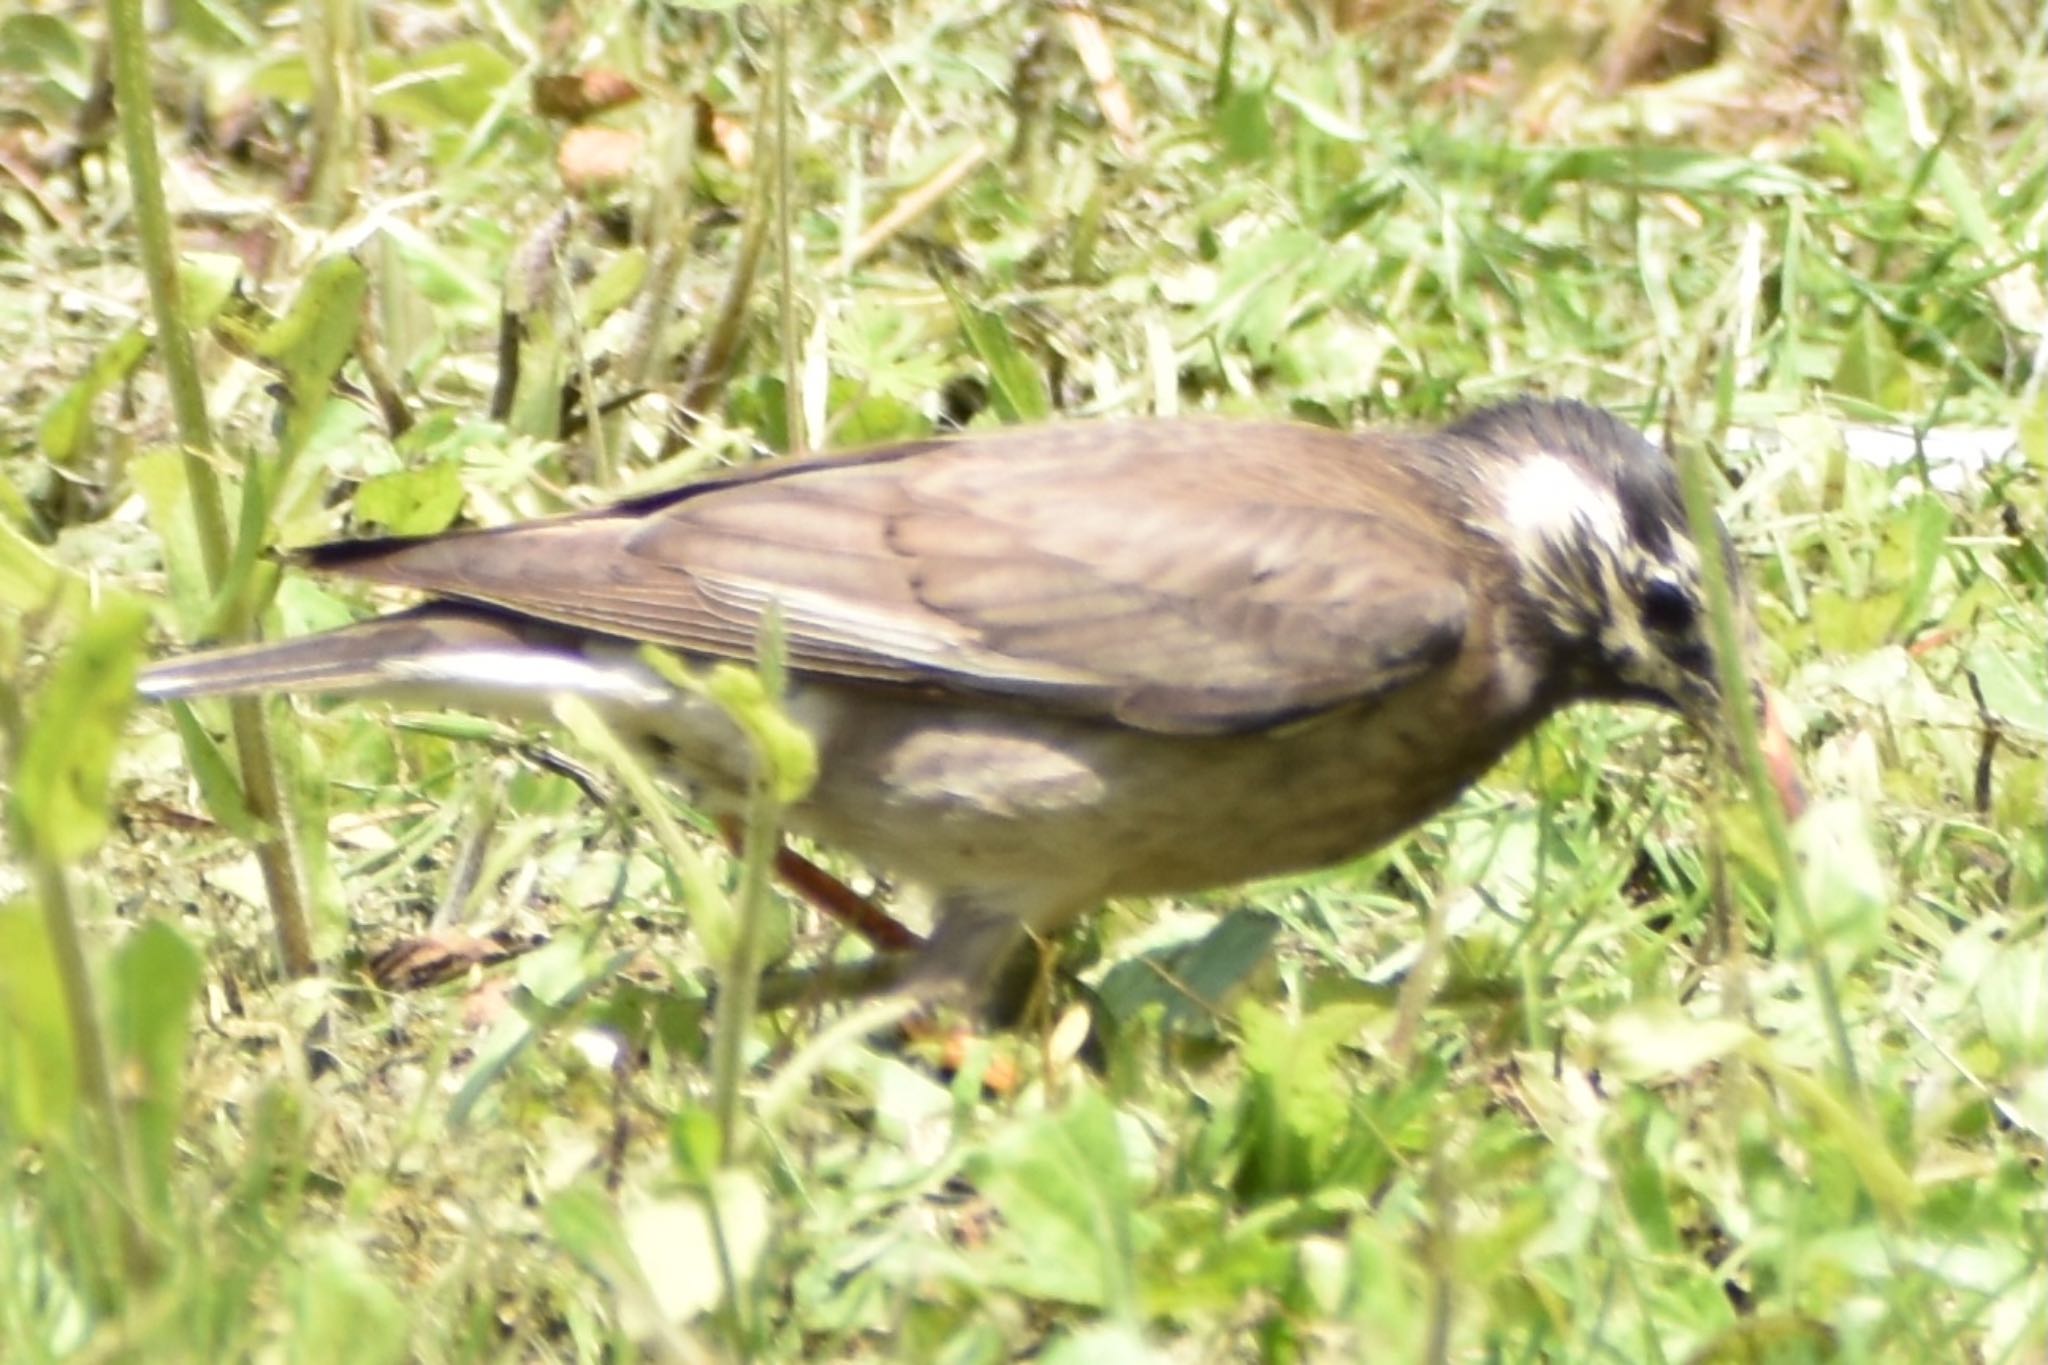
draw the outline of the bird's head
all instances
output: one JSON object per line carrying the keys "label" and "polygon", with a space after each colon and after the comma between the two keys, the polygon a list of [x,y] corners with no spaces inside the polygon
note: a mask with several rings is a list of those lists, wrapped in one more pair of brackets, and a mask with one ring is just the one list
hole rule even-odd
{"label": "bird's head", "polygon": [[[1521,589],[1553,645],[1568,699],[1640,700],[1674,709],[1711,734],[1721,730],[1720,688],[1707,614],[1702,551],[1691,532],[1673,463],[1633,429],[1604,411],[1571,402],[1527,402],[1486,409],[1447,432],[1482,456],[1484,515],[1503,542]],[[1722,556],[1734,585],[1732,552],[1719,527],[1710,553]]]}

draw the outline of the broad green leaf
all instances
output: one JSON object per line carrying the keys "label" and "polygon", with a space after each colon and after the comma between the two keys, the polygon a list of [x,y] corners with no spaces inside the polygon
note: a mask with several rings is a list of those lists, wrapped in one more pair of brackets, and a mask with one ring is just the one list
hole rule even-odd
{"label": "broad green leaf", "polygon": [[2048,735],[2048,684],[2044,684],[2039,656],[2017,660],[2012,649],[1989,637],[1976,640],[1969,649],[1969,664],[1990,712],[2003,723],[2025,729],[2037,740]]}
{"label": "broad green leaf", "polygon": [[1251,1076],[1240,1097],[1240,1184],[1252,1196],[1305,1192],[1317,1186],[1349,1125],[1352,1092],[1336,1067],[1337,1052],[1385,1011],[1378,1005],[1347,1003],[1324,1006],[1296,1020],[1260,1002],[1247,1001],[1238,1013],[1243,1034],[1242,1055]]}
{"label": "broad green leaf", "polygon": [[549,1197],[544,1210],[549,1228],[560,1246],[592,1272],[616,1285],[635,1282],[638,1267],[612,1201],[596,1188],[575,1183]]}
{"label": "broad green leaf", "polygon": [[581,290],[583,328],[591,329],[633,298],[646,278],[649,262],[644,248],[635,247],[620,253],[607,263]]}
{"label": "broad green leaf", "polygon": [[[1808,909],[1831,961],[1843,967],[1866,958],[1883,945],[1892,895],[1887,869],[1873,838],[1866,812],[1854,800],[1834,799],[1810,807],[1793,830],[1794,845],[1800,856]],[[1778,941],[1808,950],[1813,946],[1803,943],[1799,925],[1781,913]]]}
{"label": "broad green leaf", "polygon": [[35,516],[22,492],[11,478],[0,477],[0,523],[18,530],[30,530],[35,520]]}
{"label": "broad green leaf", "polygon": [[74,1112],[77,1096],[73,1036],[64,1000],[61,975],[47,935],[42,907],[26,898],[0,906],[0,1104],[6,1104],[16,1133],[32,1141],[62,1129]]}
{"label": "broad green leaf", "polygon": [[1213,115],[1219,142],[1226,159],[1239,164],[1263,163],[1271,157],[1274,145],[1274,131],[1269,92],[1262,88],[1238,87],[1217,104]]}
{"label": "broad green leaf", "polygon": [[676,1327],[717,1306],[726,1296],[728,1270],[741,1291],[752,1278],[768,1242],[771,1216],[767,1194],[754,1172],[729,1167],[716,1173],[708,1190],[702,1195],[671,1195],[629,1205],[622,1212],[623,1230],[660,1319]]}
{"label": "broad green leaf", "polygon": [[296,1248],[287,1282],[292,1319],[287,1329],[293,1365],[397,1365],[411,1358],[408,1304],[375,1263],[343,1232],[314,1237],[310,1248]]}
{"label": "broad green leaf", "polygon": [[363,268],[349,255],[331,255],[315,264],[286,312],[251,341],[254,353],[277,364],[295,393],[322,389],[350,352],[359,326],[359,306],[368,286]]}
{"label": "broad green leaf", "polygon": [[1228,914],[1197,941],[1152,951],[1120,963],[1105,977],[1097,992],[1105,1008],[1118,1020],[1131,1020],[1151,1004],[1162,1007],[1161,1023],[1164,1028],[1211,1034],[1214,1020],[1224,1014],[1232,991],[1264,965],[1281,924],[1277,917],[1263,910],[1241,909]]}
{"label": "broad green leaf", "polygon": [[282,373],[290,396],[285,431],[279,444],[288,455],[299,450],[318,417],[331,382],[353,348],[361,320],[361,304],[367,289],[366,272],[351,256],[337,254],[322,259],[311,270],[285,314],[251,340],[251,352],[275,364]]}
{"label": "broad green leaf", "polygon": [[746,734],[778,804],[786,806],[800,800],[811,788],[817,776],[817,753],[809,733],[790,720],[776,696],[766,687],[758,670],[734,663],[719,663],[704,674],[701,687]]}
{"label": "broad green leaf", "polygon": [[141,1170],[161,1208],[168,1207],[173,1169],[173,1148],[182,1106],[183,1071],[193,1007],[202,980],[200,955],[169,924],[153,920],[140,927],[117,950],[110,965],[108,997],[114,1065],[123,1079],[123,1097]]}
{"label": "broad green leaf", "polygon": [[1897,1215],[1911,1211],[1920,1202],[1920,1192],[1881,1136],[1864,1117],[1857,1114],[1820,1080],[1779,1060],[1769,1046],[1760,1040],[1746,1050],[1746,1056],[1797,1101],[1852,1167],[1873,1199],[1889,1214]]}
{"label": "broad green leaf", "polygon": [[1051,397],[1044,377],[1036,363],[1019,347],[1008,323],[998,314],[968,301],[943,271],[936,275],[951,305],[963,336],[990,374],[992,404],[1006,424],[1043,420],[1051,413]]}
{"label": "broad green leaf", "polygon": [[719,1128],[715,1114],[700,1105],[686,1105],[674,1114],[670,1123],[670,1148],[674,1166],[693,1186],[700,1186],[714,1177],[722,1163]]}
{"label": "broad green leaf", "polygon": [[65,602],[79,599],[85,586],[72,572],[51,561],[10,522],[0,519],[0,606],[19,613],[30,614],[44,611]]}
{"label": "broad green leaf", "polygon": [[493,45],[479,39],[464,38],[433,46],[410,50],[379,46],[372,49],[369,64],[373,89],[372,112],[422,128],[469,127],[498,105],[508,84],[520,75],[520,68]]}
{"label": "broad green leaf", "polygon": [[733,383],[728,392],[727,403],[729,421],[735,427],[751,431],[765,449],[785,452],[789,447],[789,433],[787,419],[786,388],[779,376],[763,373]]}
{"label": "broad green leaf", "polygon": [[1714,1016],[1697,1017],[1686,1013],[1673,1003],[1666,1001],[1632,1007],[1609,1016],[1598,1028],[1597,1047],[1602,1069],[1626,1081],[1653,1084],[1682,1078],[1743,1048],[1754,1036],[1751,1030],[1737,1020]]}
{"label": "broad green leaf", "polygon": [[231,832],[246,841],[253,841],[262,835],[262,824],[249,809],[241,782],[228,756],[205,728],[199,724],[188,703],[172,703],[171,710],[184,747],[187,763],[200,790],[203,803],[210,814]]}
{"label": "broad green leaf", "polygon": [[[831,444],[839,448],[862,448],[892,441],[911,439],[930,435],[931,423],[922,412],[906,400],[888,395],[869,394],[844,406],[835,406],[830,425]],[[834,390],[838,389],[843,381],[834,380]]]}
{"label": "broad green leaf", "polygon": [[353,508],[358,520],[381,527],[396,535],[420,535],[437,533],[452,525],[465,498],[459,468],[454,461],[440,460],[420,467],[381,475],[363,482],[354,497]]}
{"label": "broad green leaf", "polygon": [[1625,146],[1582,148],[1564,152],[1540,170],[1540,182],[1580,181],[1616,185],[1644,191],[1667,191],[1691,195],[1728,195],[1742,197],[1783,197],[1811,195],[1821,187],[1783,164],[1676,147],[1660,147],[1631,143]]}
{"label": "broad green leaf", "polygon": [[1002,1214],[1001,1232],[990,1248],[992,1279],[1028,1295],[1105,1309],[1120,1318],[1130,1318],[1135,1311],[1134,1216],[1129,1164],[1112,1104],[1091,1089],[1078,1096],[1066,1110],[1004,1127],[968,1165],[974,1184]]}
{"label": "broad green leaf", "polygon": [[1830,386],[1840,395],[1858,399],[1886,412],[1911,412],[1918,406],[1918,387],[1908,363],[1884,323],[1871,308],[1865,308],[1849,330]]}
{"label": "broad green leaf", "polygon": [[1934,497],[1921,497],[1915,501],[1902,529],[1909,536],[1908,551],[1910,556],[1907,582],[1891,634],[1895,638],[1903,637],[1922,622],[1928,611],[1930,593],[1946,549],[1953,516],[1946,504]]}
{"label": "broad green leaf", "polygon": [[81,453],[88,432],[92,430],[91,409],[94,400],[106,389],[125,380],[150,349],[148,339],[140,328],[133,328],[117,336],[95,356],[86,373],[64,390],[46,411],[38,432],[39,445],[46,458],[58,466],[68,465]]}
{"label": "broad green leaf", "polygon": [[131,704],[142,638],[149,622],[145,609],[129,598],[108,598],[82,625],[42,688],[20,756],[10,811],[16,835],[46,859],[64,864],[96,849],[108,830],[106,788],[123,721]]}
{"label": "broad green leaf", "polygon": [[2001,945],[1977,985],[1976,998],[1987,1036],[2011,1065],[2038,1067],[2048,1064],[2048,944],[2037,938],[2030,943]]}
{"label": "broad green leaf", "polygon": [[80,25],[56,14],[16,11],[0,21],[0,70],[22,75],[33,74],[63,76],[82,83],[88,79],[92,54]]}
{"label": "broad green leaf", "polygon": [[1061,1336],[1036,1357],[1040,1365],[1145,1365],[1149,1362],[1164,1362],[1174,1359],[1173,1355],[1152,1349],[1137,1326],[1126,1320],[1087,1326],[1069,1335]]}
{"label": "broad green leaf", "polygon": [[212,602],[203,556],[192,510],[183,456],[175,448],[157,447],[135,458],[130,464],[130,475],[142,495],[151,526],[162,544],[168,586],[178,624],[186,637],[196,636],[205,628]]}
{"label": "broad green leaf", "polygon": [[242,274],[241,258],[229,253],[189,253],[180,259],[178,270],[178,297],[180,318],[187,329],[197,332],[209,326],[232,296]]}

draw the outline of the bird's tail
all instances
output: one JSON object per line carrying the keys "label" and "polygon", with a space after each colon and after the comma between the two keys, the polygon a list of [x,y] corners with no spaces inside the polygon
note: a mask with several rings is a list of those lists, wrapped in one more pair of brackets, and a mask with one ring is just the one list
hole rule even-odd
{"label": "bird's tail", "polygon": [[593,706],[625,736],[658,741],[681,764],[744,786],[746,744],[713,701],[678,689],[645,661],[631,641],[607,639],[478,607],[437,603],[304,637],[173,658],[144,668],[137,682],[141,696],[160,701],[284,692],[370,695],[411,705],[445,707],[538,723],[553,718],[559,699],[575,696]]}
{"label": "bird's tail", "polygon": [[165,660],[144,668],[137,682],[140,695],[157,701],[284,692],[336,694],[403,691],[459,674],[489,674],[488,660],[499,659],[501,671],[515,672],[510,662],[535,653],[535,643],[519,622],[483,611],[434,605],[290,640],[224,648]]}

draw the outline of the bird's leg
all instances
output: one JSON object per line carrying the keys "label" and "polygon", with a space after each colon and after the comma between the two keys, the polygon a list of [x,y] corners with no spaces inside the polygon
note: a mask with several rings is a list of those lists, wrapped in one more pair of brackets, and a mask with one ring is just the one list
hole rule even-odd
{"label": "bird's leg", "polygon": [[832,963],[811,967],[772,969],[761,976],[757,1007],[766,1012],[807,1004],[823,1004],[878,995],[897,985],[913,959],[905,954],[884,953],[851,963]]}
{"label": "bird's leg", "polygon": [[978,1013],[988,1024],[999,1029],[1011,1029],[1026,1018],[1043,985],[1046,948],[1011,908],[994,907],[960,896],[942,897],[934,928],[897,983],[897,990],[937,1004],[955,1004]]}
{"label": "bird's leg", "polygon": [[[837,923],[841,923],[881,953],[901,953],[921,949],[926,941],[841,880],[786,845],[778,847],[774,861],[774,873],[789,888]],[[729,846],[737,853],[744,839],[738,821],[728,818],[719,820],[721,832]]]}

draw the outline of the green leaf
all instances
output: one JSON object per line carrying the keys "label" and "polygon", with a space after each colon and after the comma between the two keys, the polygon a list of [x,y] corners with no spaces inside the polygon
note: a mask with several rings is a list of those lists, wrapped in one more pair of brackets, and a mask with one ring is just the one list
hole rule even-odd
{"label": "green leaf", "polygon": [[133,328],[118,336],[97,354],[84,375],[67,387],[46,411],[38,432],[39,447],[51,462],[63,467],[73,462],[82,451],[88,433],[95,429],[90,417],[93,401],[106,389],[125,380],[150,349],[148,340],[140,328]]}
{"label": "green leaf", "polygon": [[768,1196],[758,1177],[749,1170],[729,1168],[718,1171],[705,1195],[682,1195],[652,1198],[629,1206],[623,1210],[624,1231],[659,1318],[670,1325],[680,1325],[718,1305],[726,1297],[728,1269],[742,1290],[751,1279],[768,1242],[770,1215]]}
{"label": "green leaf", "polygon": [[1132,1020],[1149,1005],[1161,1006],[1161,1026],[1169,1030],[1192,1030],[1207,1034],[1233,991],[1264,964],[1281,921],[1269,912],[1243,908],[1227,915],[1196,942],[1178,944],[1118,963],[1103,980],[1096,994],[1112,1017],[1120,1021]]}
{"label": "green leaf", "polygon": [[273,363],[281,371],[291,398],[281,447],[288,453],[296,451],[312,428],[334,377],[350,354],[360,325],[362,301],[367,289],[367,276],[361,265],[348,255],[331,255],[315,264],[285,314],[250,341],[252,353]]}
{"label": "green leaf", "polygon": [[2005,947],[1992,958],[1976,989],[1976,1000],[1983,1019],[1986,1035],[2010,1065],[2038,1067],[2048,1065],[2048,944],[2038,939],[2028,944]]}
{"label": "green leaf", "polygon": [[1044,420],[1051,412],[1050,392],[1037,364],[1017,346],[1012,328],[999,314],[969,302],[942,271],[937,275],[968,344],[990,373],[992,403],[1005,424]]}
{"label": "green leaf", "polygon": [[1907,362],[1884,323],[1872,309],[1865,308],[1848,331],[1830,386],[1840,395],[1861,400],[1883,411],[1910,412],[1919,406],[1918,387]]}
{"label": "green leaf", "polygon": [[373,46],[369,60],[374,114],[423,128],[469,127],[497,107],[509,83],[521,74],[519,67],[488,42],[467,38],[413,50]]}
{"label": "green leaf", "polygon": [[182,741],[186,758],[209,814],[240,839],[253,842],[264,833],[262,824],[249,809],[240,779],[228,755],[197,720],[189,704],[177,702],[170,708]]}
{"label": "green leaf", "polygon": [[109,976],[110,1036],[116,1071],[123,1078],[123,1096],[142,1172],[161,1210],[169,1207],[174,1160],[174,1142],[181,1110],[184,1065],[192,1010],[202,981],[202,965],[198,953],[169,924],[151,920],[126,939],[114,955]]}
{"label": "green leaf", "polygon": [[1623,146],[1574,149],[1560,154],[1539,169],[1536,184],[1576,181],[1608,184],[1649,192],[1667,191],[1696,196],[1786,197],[1816,194],[1822,187],[1784,164],[1675,147],[1659,147],[1633,143]]}
{"label": "green leaf", "polygon": [[1217,104],[1214,114],[1217,135],[1226,159],[1237,164],[1263,163],[1271,157],[1275,139],[1268,92],[1261,88],[1248,88],[1239,86]]}
{"label": "green leaf", "polygon": [[142,639],[149,621],[146,611],[130,598],[108,598],[83,624],[44,685],[21,752],[10,810],[16,836],[51,862],[69,862],[95,849],[107,833],[106,788],[123,721],[131,704]]}
{"label": "green leaf", "polygon": [[170,597],[183,635],[196,637],[208,622],[211,604],[209,583],[192,509],[183,456],[173,448],[156,448],[131,460],[129,468],[134,484],[142,494],[149,522],[161,542]]}
{"label": "green leaf", "polygon": [[53,13],[45,14],[15,12],[0,21],[0,69],[13,74],[60,76],[83,82],[88,76],[93,55],[79,26]]}
{"label": "green leaf", "polygon": [[[1807,901],[1814,925],[1831,960],[1844,967],[1867,958],[1884,944],[1892,895],[1889,878],[1873,838],[1866,812],[1854,800],[1834,799],[1810,807],[1793,830],[1793,840],[1800,857]],[[1802,943],[1798,925],[1782,913],[1778,928],[1779,941],[1809,950],[1814,946]]]}
{"label": "green leaf", "polygon": [[770,450],[785,451],[789,448],[785,386],[779,376],[763,373],[733,384],[729,390],[727,403],[731,425],[752,432],[763,447]]}
{"label": "green leaf", "polygon": [[550,1228],[561,1246],[613,1289],[625,1327],[639,1336],[660,1325],[674,1327],[717,1305],[724,1295],[727,1268],[745,1284],[758,1264],[768,1241],[769,1207],[766,1192],[752,1172],[728,1169],[717,1172],[712,1185],[714,1201],[691,1195],[646,1199],[618,1212],[603,1194],[587,1186],[571,1186],[550,1198],[545,1209]]}
{"label": "green leaf", "polygon": [[646,278],[649,264],[644,248],[635,247],[620,253],[607,263],[580,291],[582,301],[581,324],[587,330],[593,329],[608,316],[633,298]]}
{"label": "green leaf", "polygon": [[199,331],[207,328],[228,302],[241,278],[242,264],[239,257],[226,253],[192,253],[180,258],[178,270],[178,298],[180,319],[188,330]]}
{"label": "green leaf", "polygon": [[801,799],[812,787],[817,777],[817,754],[810,735],[788,717],[777,696],[768,688],[757,669],[733,662],[716,664],[702,677],[702,690],[723,709],[744,732],[777,803],[785,807]]}
{"label": "green leaf", "polygon": [[1987,709],[2002,723],[2028,730],[2037,739],[2048,735],[2048,686],[2044,684],[2038,656],[2022,661],[2015,658],[2011,649],[1990,638],[1980,638],[1972,644],[1968,656],[1970,669],[1976,678]]}
{"label": "green leaf", "polygon": [[437,533],[453,524],[465,498],[457,463],[443,459],[417,468],[398,471],[369,479],[359,487],[352,504],[358,520],[385,528],[394,535],[421,535]]}
{"label": "green leaf", "polygon": [[294,1365],[395,1365],[410,1358],[407,1303],[379,1272],[368,1256],[341,1232],[314,1238],[312,1248],[296,1249],[289,1278],[292,1321],[287,1329]]}
{"label": "green leaf", "polygon": [[1790,1095],[1826,1135],[1830,1145],[1844,1156],[1876,1203],[1890,1215],[1910,1212],[1920,1202],[1920,1192],[1878,1131],[1818,1079],[1778,1059],[1775,1053],[1760,1041],[1746,1050],[1747,1057]]}
{"label": "green leaf", "polygon": [[0,606],[24,614],[33,614],[81,600],[84,585],[75,574],[51,561],[10,522],[0,519]]}
{"label": "green leaf", "polygon": [[1041,1365],[1144,1365],[1148,1362],[1171,1360],[1172,1356],[1152,1349],[1139,1329],[1131,1323],[1120,1321],[1091,1325],[1057,1339],[1037,1359]]}
{"label": "green leaf", "polygon": [[[868,394],[843,406],[835,406],[830,425],[832,445],[841,448],[859,448],[929,435],[931,430],[930,420],[909,401],[889,395]],[[841,381],[834,380],[835,391]]]}
{"label": "green leaf", "polygon": [[1657,1083],[1682,1078],[1741,1049],[1755,1036],[1749,1028],[1734,1019],[1689,1015],[1672,1002],[1660,1001],[1625,1009],[1608,1017],[1597,1030],[1597,1048],[1603,1074],[1610,1071],[1620,1079],[1638,1083]]}
{"label": "green leaf", "polygon": [[675,1113],[670,1124],[670,1149],[675,1168],[694,1186],[701,1187],[715,1175],[722,1163],[721,1142],[717,1117],[712,1111],[700,1105],[686,1105]]}
{"label": "green leaf", "polygon": [[50,944],[41,907],[28,899],[0,905],[0,1103],[7,1105],[14,1133],[32,1141],[63,1129],[75,1110],[77,1095],[73,1036],[61,983],[63,979]]}
{"label": "green leaf", "polygon": [[560,1246],[589,1270],[616,1285],[623,1281],[631,1284],[637,1276],[637,1266],[613,1204],[601,1191],[586,1185],[572,1185],[549,1197],[544,1210],[549,1228]]}
{"label": "green leaf", "polygon": [[1933,583],[1946,551],[1954,516],[1946,505],[1935,497],[1920,497],[1913,505],[1903,528],[1909,537],[1908,552],[1910,556],[1907,582],[1890,635],[1901,639],[1920,624],[1927,614]]}
{"label": "green leaf", "polygon": [[1064,1111],[1006,1127],[968,1164],[972,1180],[1002,1214],[1001,1232],[991,1244],[989,1270],[993,1280],[1030,1295],[1104,1309],[1125,1320],[1135,1313],[1134,1219],[1128,1156],[1119,1131],[1116,1111],[1105,1097],[1092,1090],[1082,1094]]}
{"label": "green leaf", "polygon": [[1349,1128],[1351,1093],[1336,1064],[1338,1052],[1384,1011],[1377,1005],[1346,1003],[1321,1007],[1297,1021],[1260,1002],[1247,1001],[1238,1014],[1243,1033],[1242,1056],[1251,1076],[1240,1097],[1239,1184],[1249,1198],[1310,1191],[1320,1183]]}

